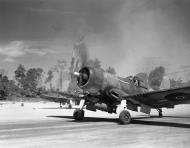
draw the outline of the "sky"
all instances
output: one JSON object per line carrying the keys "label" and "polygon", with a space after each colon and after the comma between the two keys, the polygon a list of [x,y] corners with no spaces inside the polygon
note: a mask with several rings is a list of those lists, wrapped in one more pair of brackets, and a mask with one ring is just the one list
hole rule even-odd
{"label": "sky", "polygon": [[[102,62],[102,67],[106,68],[110,66],[115,68],[119,76],[126,76],[140,72],[149,72],[157,66],[163,65],[166,69],[166,73],[169,73],[186,69],[190,69],[190,18],[190,0],[98,0],[10,0],[0,0],[0,69],[5,69],[11,78],[15,70],[19,64],[23,64],[26,68],[35,67],[41,67],[46,71],[55,65],[57,60],[61,60],[65,59],[69,61],[73,54],[73,46],[81,36],[85,36],[85,43],[87,44],[91,58],[97,58]],[[184,73],[177,73],[178,77],[182,77],[189,80],[190,72]]]}

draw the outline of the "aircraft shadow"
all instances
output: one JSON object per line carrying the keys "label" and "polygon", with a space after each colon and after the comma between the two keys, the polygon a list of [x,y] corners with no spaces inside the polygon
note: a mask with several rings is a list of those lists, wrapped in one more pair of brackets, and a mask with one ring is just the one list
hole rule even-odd
{"label": "aircraft shadow", "polygon": [[[173,122],[168,122],[156,121],[140,120],[142,119],[146,119],[151,118],[149,119],[158,118],[160,117],[156,116],[149,116],[151,117],[147,116],[140,116],[142,117],[138,117],[132,118],[132,122],[130,123],[135,124],[149,125],[162,126],[175,127],[186,128],[190,128],[190,124],[180,123],[175,123],[175,121]],[[162,120],[162,118],[177,118],[186,119],[186,118],[190,119],[190,117],[186,117],[172,116],[164,116],[161,118],[159,119]]]}
{"label": "aircraft shadow", "polygon": [[114,118],[113,119],[109,118],[105,118],[91,117],[86,117],[81,121],[75,121],[72,116],[46,116],[48,117],[59,118],[72,119],[72,120],[67,121],[70,122],[111,122],[118,123],[118,119]]}
{"label": "aircraft shadow", "polygon": [[182,117],[178,116],[164,116],[162,117],[173,118],[179,118],[186,119],[184,118],[189,119],[190,119],[190,116],[180,116]]}
{"label": "aircraft shadow", "polygon": [[136,120],[132,120],[131,124],[135,124],[148,125],[163,126],[173,127],[186,128],[190,128],[190,124],[181,123],[167,122],[153,121],[148,121],[138,120],[134,119]]}
{"label": "aircraft shadow", "polygon": [[[190,128],[190,124],[181,123],[169,122],[153,121],[142,120],[142,119],[153,118],[159,118],[156,116],[153,116],[149,117],[138,117],[132,118],[131,124],[147,125],[160,126],[173,127],[186,128]],[[112,118],[104,118],[90,117],[86,117],[81,121],[75,121],[72,116],[48,116],[46,117],[58,118],[73,119],[66,122],[111,122],[119,124],[118,119],[116,118],[110,119]],[[172,116],[170,116],[173,118],[176,118]],[[166,117],[168,117],[167,115]]]}
{"label": "aircraft shadow", "polygon": [[[179,118],[186,119],[184,118],[189,119],[190,119],[190,115],[186,116],[165,116],[165,114],[162,118],[166,117],[167,118]],[[139,117],[135,117],[135,119],[139,119],[138,118],[140,119],[145,118],[158,118],[158,116],[154,115],[156,116],[152,116],[142,115]],[[134,119],[134,118],[133,117],[133,119]]]}

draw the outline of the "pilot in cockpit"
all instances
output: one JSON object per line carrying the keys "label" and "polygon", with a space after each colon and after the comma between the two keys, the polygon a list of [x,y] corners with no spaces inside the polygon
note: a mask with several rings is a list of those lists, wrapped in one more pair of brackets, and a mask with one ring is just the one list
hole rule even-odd
{"label": "pilot in cockpit", "polygon": [[134,76],[130,76],[129,78],[130,82],[137,86],[140,86],[140,81],[138,77]]}

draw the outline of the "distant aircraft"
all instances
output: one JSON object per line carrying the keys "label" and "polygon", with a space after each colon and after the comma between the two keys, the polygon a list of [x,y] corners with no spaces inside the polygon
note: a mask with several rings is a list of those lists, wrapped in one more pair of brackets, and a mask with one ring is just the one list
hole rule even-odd
{"label": "distant aircraft", "polygon": [[79,100],[80,102],[79,108],[75,109],[73,116],[75,120],[79,121],[84,118],[84,108],[91,111],[101,110],[110,113],[116,113],[119,105],[121,106],[122,110],[119,114],[119,120],[121,124],[129,124],[131,121],[131,116],[128,110],[130,110],[138,112],[138,107],[140,107],[140,112],[147,113],[145,114],[150,114],[151,109],[155,109],[159,112],[159,117],[163,116],[162,112],[162,108],[174,108],[175,105],[182,104],[190,104],[190,86],[186,87],[172,89],[166,88],[162,90],[156,91],[149,91],[147,87],[143,81],[139,78],[135,76],[133,77],[131,76],[125,79],[111,74],[106,72],[101,69],[90,67],[85,67],[80,68],[79,72],[74,72],[74,74],[77,78],[77,84],[83,91],[83,96],[78,96],[71,94],[60,92],[61,95],[67,97],[71,98],[75,100]]}
{"label": "distant aircraft", "polygon": [[[79,102],[77,98],[77,101],[75,98],[77,97],[78,99],[79,95],[78,96],[70,94],[64,93],[64,95],[60,95],[63,93],[59,92],[55,92],[54,91],[54,95],[44,94],[43,93],[40,97],[43,99],[50,100],[48,101],[58,102],[59,104],[59,108],[68,109],[77,108],[73,106],[75,105],[75,104]],[[68,105],[66,108],[65,105]],[[55,95],[56,93],[58,94],[56,95]],[[64,104],[64,108],[63,106]],[[56,109],[58,109],[57,107]]]}

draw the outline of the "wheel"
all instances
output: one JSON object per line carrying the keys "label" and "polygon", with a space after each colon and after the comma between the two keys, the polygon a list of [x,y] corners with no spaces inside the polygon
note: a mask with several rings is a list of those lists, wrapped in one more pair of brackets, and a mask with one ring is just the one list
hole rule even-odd
{"label": "wheel", "polygon": [[84,117],[84,110],[78,109],[76,109],[73,114],[74,119],[78,121],[81,121]]}
{"label": "wheel", "polygon": [[129,124],[131,121],[131,117],[130,113],[126,110],[124,110],[120,112],[119,116],[119,120],[121,124]]}
{"label": "wheel", "polygon": [[72,105],[70,103],[68,106],[69,109],[72,109]]}
{"label": "wheel", "polygon": [[159,117],[163,117],[162,110],[163,109],[159,109],[158,111],[159,113]]}
{"label": "wheel", "polygon": [[160,118],[164,116],[163,115],[162,112],[159,112],[159,116]]}

